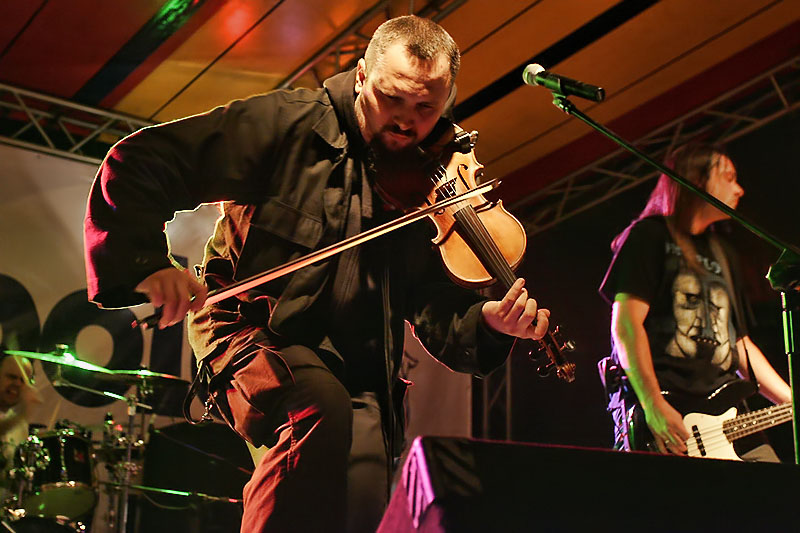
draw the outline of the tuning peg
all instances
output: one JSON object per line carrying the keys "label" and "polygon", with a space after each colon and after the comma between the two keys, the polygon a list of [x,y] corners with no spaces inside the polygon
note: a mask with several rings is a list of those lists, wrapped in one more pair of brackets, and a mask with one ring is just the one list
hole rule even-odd
{"label": "tuning peg", "polygon": [[456,134],[452,142],[455,144],[456,148],[459,152],[467,154],[473,150],[478,140],[478,132],[474,130],[470,132],[463,130]]}

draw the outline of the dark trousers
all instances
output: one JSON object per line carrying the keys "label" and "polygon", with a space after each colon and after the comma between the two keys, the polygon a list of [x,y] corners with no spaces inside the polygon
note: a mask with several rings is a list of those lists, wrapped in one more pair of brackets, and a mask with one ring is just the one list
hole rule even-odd
{"label": "dark trousers", "polygon": [[240,435],[254,445],[268,447],[244,490],[244,511],[241,533],[272,532],[374,532],[379,523],[386,504],[388,488],[388,462],[378,403],[373,392],[353,397],[310,348],[299,346],[286,347],[277,352],[264,345],[254,344],[241,351],[220,380],[214,379],[218,405],[226,420]]}

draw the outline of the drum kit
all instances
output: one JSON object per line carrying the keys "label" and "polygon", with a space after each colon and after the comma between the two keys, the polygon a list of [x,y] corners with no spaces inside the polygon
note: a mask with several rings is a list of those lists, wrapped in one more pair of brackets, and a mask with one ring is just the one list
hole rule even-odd
{"label": "drum kit", "polygon": [[[242,503],[237,499],[140,485],[132,483],[140,471],[146,445],[144,437],[144,418],[147,413],[159,414],[148,402],[156,396],[178,389],[186,390],[190,383],[175,376],[143,369],[135,370],[112,370],[75,358],[62,346],[52,353],[4,350],[5,354],[55,364],[57,370],[53,385],[59,388],[66,387],[123,401],[127,404],[128,419],[126,428],[114,421],[111,413],[107,413],[103,422],[95,426],[84,426],[64,420],[56,424],[53,430],[33,429],[25,440],[15,448],[13,456],[1,473],[6,492],[0,517],[0,533],[55,532],[107,531],[128,532],[129,493],[150,494],[158,493],[234,503]],[[62,376],[75,374],[75,369],[81,369],[96,382],[133,387],[133,392],[125,396],[75,383]],[[103,524],[91,524],[102,486],[108,496],[109,507]],[[107,480],[98,480],[97,463],[104,463]],[[137,434],[137,414],[141,416]],[[101,438],[92,438],[99,430]]]}

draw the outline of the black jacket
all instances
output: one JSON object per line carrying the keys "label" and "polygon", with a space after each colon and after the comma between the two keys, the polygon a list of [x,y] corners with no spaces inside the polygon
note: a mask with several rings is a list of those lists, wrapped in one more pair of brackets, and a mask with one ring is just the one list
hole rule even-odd
{"label": "black jacket", "polygon": [[[353,127],[354,70],[328,79],[323,89],[278,91],[233,102],[203,114],[144,129],[117,143],[107,155],[92,186],[85,223],[87,280],[90,299],[105,307],[130,306],[144,301],[132,288],[148,275],[171,264],[163,229],[176,211],[193,209],[202,203],[222,201],[223,214],[206,248],[202,278],[213,289],[250,276],[343,239],[351,198],[363,191],[363,142]],[[490,332],[481,321],[480,310],[484,299],[447,279],[429,241],[432,234],[424,220],[385,237],[391,252],[384,264],[380,290],[384,311],[383,337],[389,382],[395,381],[403,351],[404,320],[408,320],[428,351],[453,370],[484,375],[503,362],[514,339]],[[324,261],[198,312],[190,326],[190,340],[198,360],[223,352],[228,337],[245,327],[265,327],[276,343],[317,344],[308,318],[333,274],[335,261]],[[224,357],[213,365],[218,369],[228,359]]]}

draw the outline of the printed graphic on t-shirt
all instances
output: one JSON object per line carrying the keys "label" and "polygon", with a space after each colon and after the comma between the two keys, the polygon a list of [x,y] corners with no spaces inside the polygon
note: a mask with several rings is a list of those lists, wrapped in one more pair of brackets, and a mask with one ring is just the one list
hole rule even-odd
{"label": "printed graphic on t-shirt", "polygon": [[725,285],[720,278],[705,272],[700,275],[686,266],[685,261],[681,261],[682,265],[672,284],[673,307],[676,329],[674,336],[665,349],[666,353],[674,357],[685,358],[697,358],[707,360],[724,370],[731,368],[732,354],[729,330],[731,315],[730,299]]}

